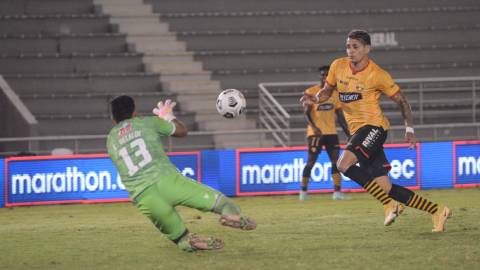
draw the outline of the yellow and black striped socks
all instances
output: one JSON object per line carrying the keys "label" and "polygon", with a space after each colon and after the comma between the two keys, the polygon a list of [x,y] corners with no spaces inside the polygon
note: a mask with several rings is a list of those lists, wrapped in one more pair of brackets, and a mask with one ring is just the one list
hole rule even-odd
{"label": "yellow and black striped socks", "polygon": [[390,198],[378,184],[375,180],[370,181],[372,182],[367,183],[364,187],[365,189],[384,205],[388,204],[392,199],[393,198]]}
{"label": "yellow and black striped socks", "polygon": [[338,173],[332,173],[332,175],[334,186],[334,190],[336,191],[340,191],[341,187],[341,181],[342,181],[340,173],[336,172]]}
{"label": "yellow and black striped socks", "polygon": [[416,194],[414,196],[409,199],[405,205],[421,210],[429,212],[431,214],[435,214],[438,209],[438,205],[433,203],[428,200],[421,197]]}
{"label": "yellow and black striped socks", "polygon": [[392,187],[389,193],[389,195],[395,200],[405,204],[405,205],[434,214],[438,209],[438,205],[429,201],[429,200],[423,198],[419,196],[412,191],[408,189],[398,185],[392,183]]}
{"label": "yellow and black striped socks", "polygon": [[365,170],[355,165],[353,165],[345,171],[344,175],[348,177],[363,187],[378,200],[383,204],[388,204],[392,200],[376,182],[369,173]]}
{"label": "yellow and black striped socks", "polygon": [[310,177],[302,177],[302,191],[307,191],[307,189],[310,179]]}

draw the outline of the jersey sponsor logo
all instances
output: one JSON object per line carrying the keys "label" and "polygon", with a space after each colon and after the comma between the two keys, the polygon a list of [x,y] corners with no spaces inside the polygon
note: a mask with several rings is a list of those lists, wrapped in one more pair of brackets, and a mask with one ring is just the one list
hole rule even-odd
{"label": "jersey sponsor logo", "polygon": [[362,94],[358,93],[339,93],[340,101],[342,101],[344,103],[348,103],[359,100],[363,99],[363,98]]}
{"label": "jersey sponsor logo", "polygon": [[337,78],[337,82],[344,85],[348,85],[348,82],[346,81],[341,80]]}
{"label": "jersey sponsor logo", "polygon": [[363,83],[359,83],[361,82],[357,83],[356,88],[358,91],[364,90],[365,88],[365,84]]}
{"label": "jersey sponsor logo", "polygon": [[321,104],[323,105],[319,105],[317,108],[317,111],[328,111],[333,109],[334,105],[332,104]]}
{"label": "jersey sponsor logo", "polygon": [[124,127],[123,128],[119,130],[117,137],[118,138],[119,138],[128,133],[131,131],[132,123],[129,124],[125,123],[123,125]]}
{"label": "jersey sponsor logo", "polygon": [[365,139],[362,143],[363,146],[367,148],[370,148],[376,140],[380,135],[380,130],[378,129],[372,129]]}

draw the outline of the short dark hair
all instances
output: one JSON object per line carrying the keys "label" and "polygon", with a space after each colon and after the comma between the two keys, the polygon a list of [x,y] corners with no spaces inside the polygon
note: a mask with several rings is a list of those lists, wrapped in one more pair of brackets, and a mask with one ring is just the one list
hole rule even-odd
{"label": "short dark hair", "polygon": [[124,120],[132,118],[133,113],[135,109],[135,106],[133,98],[129,96],[123,95],[114,98],[109,102],[111,109],[112,116],[117,123],[119,123]]}
{"label": "short dark hair", "polygon": [[363,30],[360,30],[356,29],[358,30],[353,30],[348,34],[348,38],[350,39],[354,39],[358,41],[365,46],[367,45],[371,45],[371,41],[370,36],[367,31]]}
{"label": "short dark hair", "polygon": [[323,70],[329,71],[330,67],[331,66],[326,65],[324,66],[320,66],[318,70],[318,72],[321,72]]}

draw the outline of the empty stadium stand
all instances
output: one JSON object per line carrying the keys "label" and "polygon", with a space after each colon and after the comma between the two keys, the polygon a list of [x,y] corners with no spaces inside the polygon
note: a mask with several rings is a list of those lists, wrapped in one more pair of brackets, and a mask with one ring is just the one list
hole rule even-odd
{"label": "empty stadium stand", "polygon": [[[354,28],[367,29],[372,35],[371,59],[389,72],[394,79],[409,78],[476,76],[480,75],[480,46],[477,41],[480,31],[480,8],[467,0],[452,1],[350,1],[278,0],[274,1],[186,0],[5,0],[0,2],[0,73],[38,121],[38,135],[92,135],[107,134],[113,125],[109,119],[108,100],[122,92],[133,96],[142,115],[148,115],[157,102],[168,98],[178,101],[177,113],[190,130],[209,131],[256,129],[262,126],[258,123],[258,83],[265,82],[315,81],[317,68],[345,55],[344,42],[349,31]],[[429,101],[423,108],[422,120],[415,118],[415,123],[434,124],[478,121],[470,112],[472,93],[455,91],[459,85],[452,85],[449,91],[435,92],[433,83],[422,98]],[[265,133],[251,134],[238,133],[194,136],[187,140],[173,139],[174,150],[193,150],[275,146],[271,136]],[[238,88],[247,97],[247,115],[233,121],[222,119],[214,107],[216,97],[222,88]],[[82,153],[105,152],[105,139],[81,140],[75,147],[72,141],[40,141],[38,149],[47,153],[56,148],[80,148]],[[299,108],[294,107],[298,96],[284,97],[289,112],[297,116],[291,127],[306,127]],[[386,100],[381,106],[394,125],[402,125],[402,119],[395,104]],[[418,113],[418,85],[406,84],[402,86],[411,102],[414,114]],[[279,93],[302,93],[302,88],[271,89]],[[296,141],[301,142],[303,134],[296,134]]]}

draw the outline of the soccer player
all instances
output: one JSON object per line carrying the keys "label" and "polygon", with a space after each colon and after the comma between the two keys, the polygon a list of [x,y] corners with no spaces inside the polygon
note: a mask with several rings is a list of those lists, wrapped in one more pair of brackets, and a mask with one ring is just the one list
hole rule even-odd
{"label": "soccer player", "polygon": [[[338,169],[346,176],[350,178],[363,187],[384,205],[386,215],[385,226],[389,226],[403,210],[404,206],[400,202],[410,207],[429,212],[432,216],[434,227],[433,231],[443,231],[445,223],[452,213],[448,207],[438,205],[401,186],[391,183],[388,174],[391,167],[384,153],[383,145],[387,137],[387,131],[389,124],[387,118],[382,115],[379,103],[380,96],[383,92],[398,105],[406,126],[405,142],[409,142],[409,149],[415,149],[417,141],[414,134],[412,115],[411,109],[405,96],[391,78],[391,76],[367,57],[371,47],[370,35],[365,30],[352,30],[348,35],[346,46],[347,57],[335,60],[331,66],[325,87],[316,95],[304,92],[301,101],[305,106],[325,102],[332,94],[336,85],[343,109],[352,137],[337,163]],[[355,166],[356,162],[360,163],[360,167]]]}
{"label": "soccer player", "polygon": [[110,103],[113,123],[117,124],[111,131],[107,140],[107,146],[108,152],[132,201],[154,224],[158,229],[181,249],[187,251],[221,249],[225,243],[219,238],[201,238],[189,232],[174,206],[181,205],[197,209],[204,212],[211,211],[221,215],[219,221],[221,225],[247,230],[255,229],[256,223],[250,218],[239,216],[240,208],[234,201],[225,196],[220,192],[182,175],[177,168],[173,165],[164,151],[160,135],[180,137],[186,137],[188,132],[184,124],[175,117],[172,110],[176,103],[168,100],[164,104],[160,102],[154,112],[159,117],[139,117],[135,108],[134,100],[128,96],[122,95],[113,99]]}
{"label": "soccer player", "polygon": [[[334,113],[336,114],[339,123],[343,130],[347,134],[348,140],[350,137],[348,127],[341,109],[341,105],[338,94],[335,90],[326,102],[320,104],[308,105],[304,106],[304,115],[308,125],[307,137],[308,139],[308,156],[307,163],[303,171],[303,175],[301,187],[301,191],[299,195],[301,201],[307,200],[307,190],[310,179],[312,169],[324,145],[332,165],[331,172],[334,184],[334,191],[332,199],[350,199],[341,192],[341,176],[337,168],[336,164],[339,155],[340,145],[335,125]],[[321,66],[318,70],[320,84],[306,90],[307,93],[315,95],[324,87],[330,66]]]}

